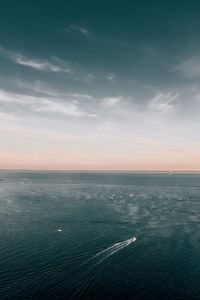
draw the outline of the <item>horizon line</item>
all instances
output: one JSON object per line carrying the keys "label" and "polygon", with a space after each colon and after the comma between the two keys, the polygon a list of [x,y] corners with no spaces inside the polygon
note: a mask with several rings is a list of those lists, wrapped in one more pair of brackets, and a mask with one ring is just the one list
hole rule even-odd
{"label": "horizon line", "polygon": [[121,169],[117,170],[109,169],[111,170],[105,169],[82,169],[78,170],[72,169],[0,169],[0,173],[2,171],[30,171],[34,172],[40,171],[59,172],[139,172],[145,172],[154,173],[152,172],[163,173],[200,173],[200,170],[144,170],[134,170]]}

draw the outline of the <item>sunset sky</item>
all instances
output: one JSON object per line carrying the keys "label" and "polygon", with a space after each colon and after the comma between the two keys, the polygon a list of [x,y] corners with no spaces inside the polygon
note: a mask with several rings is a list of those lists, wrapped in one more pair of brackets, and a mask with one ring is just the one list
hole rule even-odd
{"label": "sunset sky", "polygon": [[200,1],[52,1],[11,1],[7,0],[0,3],[0,169],[97,170],[177,170],[196,171],[200,170]]}

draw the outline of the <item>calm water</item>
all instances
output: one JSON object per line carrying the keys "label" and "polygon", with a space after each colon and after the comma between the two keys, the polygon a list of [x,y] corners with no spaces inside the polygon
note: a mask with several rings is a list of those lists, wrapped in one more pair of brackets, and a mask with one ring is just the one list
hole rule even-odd
{"label": "calm water", "polygon": [[[0,299],[7,299],[157,299],[200,299],[200,186],[200,174],[135,173],[55,172],[0,172],[0,178],[5,178],[0,184]],[[62,228],[62,233],[56,230]],[[133,237],[138,238],[134,242]]]}

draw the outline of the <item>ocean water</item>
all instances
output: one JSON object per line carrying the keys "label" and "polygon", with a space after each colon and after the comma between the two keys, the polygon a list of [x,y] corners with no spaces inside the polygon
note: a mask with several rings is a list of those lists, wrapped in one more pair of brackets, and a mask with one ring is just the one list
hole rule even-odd
{"label": "ocean water", "polygon": [[186,173],[153,173],[119,172],[19,172],[9,171],[0,173],[0,178],[4,179],[0,184],[0,299],[200,299],[200,174]]}

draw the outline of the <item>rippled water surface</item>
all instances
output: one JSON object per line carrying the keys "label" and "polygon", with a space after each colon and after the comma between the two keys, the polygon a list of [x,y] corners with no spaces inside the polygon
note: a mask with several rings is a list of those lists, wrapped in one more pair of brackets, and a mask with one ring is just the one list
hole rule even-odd
{"label": "rippled water surface", "polygon": [[174,173],[80,172],[10,172],[0,172],[0,178],[4,179],[0,184],[0,299],[7,299],[187,299],[200,299],[200,182],[200,174],[184,173]]}

